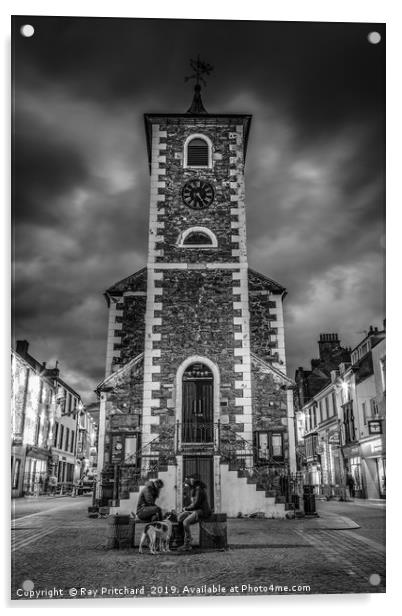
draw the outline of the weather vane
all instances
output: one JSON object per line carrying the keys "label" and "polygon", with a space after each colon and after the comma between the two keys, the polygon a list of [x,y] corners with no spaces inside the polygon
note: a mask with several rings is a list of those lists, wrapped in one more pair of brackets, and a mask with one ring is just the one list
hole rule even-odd
{"label": "weather vane", "polygon": [[206,82],[202,75],[209,75],[213,70],[213,66],[201,60],[200,59],[199,54],[196,60],[190,59],[190,65],[194,72],[192,75],[184,77],[186,82],[192,79],[196,79],[196,86],[201,82],[206,86]]}

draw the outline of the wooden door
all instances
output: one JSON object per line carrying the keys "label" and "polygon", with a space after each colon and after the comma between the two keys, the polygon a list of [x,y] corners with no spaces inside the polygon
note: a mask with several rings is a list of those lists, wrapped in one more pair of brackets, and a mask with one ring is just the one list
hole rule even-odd
{"label": "wooden door", "polygon": [[[213,508],[214,504],[213,473],[213,456],[183,456],[183,479],[187,476],[195,474],[199,476],[200,480],[206,485],[206,490],[210,507]],[[183,506],[187,506],[190,502],[189,491],[184,489],[183,494]]]}
{"label": "wooden door", "polygon": [[213,442],[213,380],[209,379],[188,379],[183,381],[182,443],[209,443]]}

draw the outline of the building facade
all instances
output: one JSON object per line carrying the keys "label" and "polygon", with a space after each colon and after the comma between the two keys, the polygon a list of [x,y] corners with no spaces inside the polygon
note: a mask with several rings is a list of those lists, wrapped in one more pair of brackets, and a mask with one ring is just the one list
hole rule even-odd
{"label": "building facade", "polygon": [[371,327],[367,336],[350,352],[351,361],[340,363],[337,370],[332,370],[330,381],[296,412],[299,427],[298,441],[304,440],[304,468],[306,481],[315,487],[316,493],[329,497],[385,498],[386,492],[385,402],[385,369],[386,363],[385,340],[385,332]]}
{"label": "building facade", "polygon": [[59,490],[70,490],[75,482],[80,478],[81,468],[81,463],[77,456],[77,444],[79,437],[79,414],[84,409],[79,395],[61,379],[58,373],[58,368],[51,371],[56,392],[56,415],[53,432],[51,473],[56,476]]}
{"label": "building facade", "polygon": [[13,497],[38,494],[44,491],[48,468],[55,413],[55,392],[52,380],[45,376],[45,366],[33,358],[28,352],[28,341],[18,341],[16,348],[11,354],[11,415],[12,419],[11,434],[11,493]]}
{"label": "building facade", "polygon": [[[370,327],[368,334],[352,352],[351,361],[351,369],[354,377],[350,380],[355,390],[354,399],[354,406],[348,409],[348,405],[342,407],[344,428],[343,433],[343,449],[348,471],[353,476],[355,495],[364,498],[386,498],[386,456],[385,433],[385,369],[386,355],[385,346],[386,342],[385,331]],[[353,417],[353,431],[352,426],[348,433],[346,419]],[[354,434],[353,444],[349,444],[348,439]]]}
{"label": "building facade", "polygon": [[115,284],[105,293],[109,311],[106,375],[99,387],[100,405],[98,467],[104,472],[100,496],[113,501],[116,511],[135,507],[137,485],[133,478],[140,468],[143,481],[153,471],[165,481],[161,506],[182,509],[182,482],[187,473],[197,472],[205,482],[214,511],[225,511],[231,515],[259,510],[274,515],[284,515],[285,506],[259,490],[243,475],[261,467],[277,474],[295,470],[295,452],[292,381],[286,374],[283,310],[284,287],[248,267],[245,218],[246,214],[244,171],[251,117],[243,114],[209,114],[204,110],[197,89],[191,109],[185,114],[145,114],[145,123],[151,178],[150,191],[149,246],[147,267]]}
{"label": "building facade", "polygon": [[92,476],[96,469],[97,461],[97,425],[87,407],[79,412],[78,419],[77,448],[76,451],[77,463],[79,466],[79,479],[81,480],[85,477]]}
{"label": "building facade", "polygon": [[19,340],[11,356],[11,405],[12,409],[11,460],[11,488],[13,497],[42,494],[48,490],[48,481],[50,476],[55,475],[58,480],[58,490],[70,489],[77,473],[76,452],[77,418],[79,410],[83,408],[80,396],[59,377],[59,368],[47,369],[45,363],[38,362],[29,352],[29,343],[24,340]]}

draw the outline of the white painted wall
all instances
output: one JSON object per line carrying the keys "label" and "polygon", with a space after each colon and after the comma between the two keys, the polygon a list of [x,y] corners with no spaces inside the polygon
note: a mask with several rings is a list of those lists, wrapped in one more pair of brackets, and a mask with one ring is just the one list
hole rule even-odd
{"label": "white painted wall", "polygon": [[271,518],[284,518],[286,514],[284,504],[277,504],[274,497],[266,497],[264,491],[257,491],[255,484],[248,484],[246,478],[239,478],[236,471],[229,470],[228,465],[221,464],[221,512],[225,512],[230,517],[236,517],[240,511],[243,515],[259,512],[264,512],[266,517]]}
{"label": "white painted wall", "polygon": [[[158,473],[158,478],[164,482],[164,486],[161,490],[160,495],[156,503],[161,508],[163,512],[172,510],[176,508],[176,466],[169,466],[167,471]],[[110,507],[110,514],[128,514],[132,512],[136,513],[138,499],[140,491],[129,494],[131,498],[121,500],[119,507]],[[143,483],[140,489],[141,490],[144,485]]]}

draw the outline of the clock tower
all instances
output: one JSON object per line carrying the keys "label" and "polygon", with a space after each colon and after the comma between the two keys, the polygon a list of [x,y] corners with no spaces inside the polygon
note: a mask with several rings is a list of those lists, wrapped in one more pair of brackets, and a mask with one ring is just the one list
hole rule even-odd
{"label": "clock tower", "polygon": [[[259,507],[268,513],[285,512],[283,507],[245,481],[240,471],[252,473],[262,458],[284,471],[295,470],[293,425],[292,382],[286,375],[282,305],[285,289],[273,281],[249,269],[247,257],[244,172],[251,118],[249,114],[211,114],[206,112],[201,99],[200,75],[197,75],[193,101],[187,113],[144,114],[150,174],[149,246],[146,268],[110,288],[105,296],[111,309],[106,377],[99,387],[104,448],[100,453],[104,473],[118,459],[121,494],[114,493],[113,504],[124,508],[123,491],[131,500],[129,462],[135,461],[133,472],[144,477],[157,473],[164,481],[163,499],[167,507],[181,508],[183,499],[182,485],[185,475],[196,472],[207,486],[210,501],[215,510],[235,514]],[[130,422],[120,418],[130,414],[138,418]]]}

